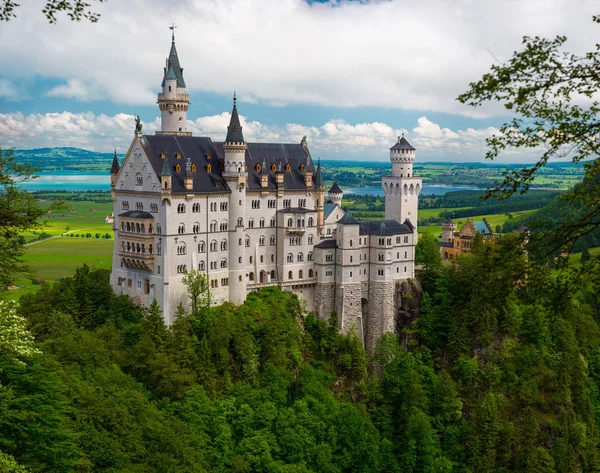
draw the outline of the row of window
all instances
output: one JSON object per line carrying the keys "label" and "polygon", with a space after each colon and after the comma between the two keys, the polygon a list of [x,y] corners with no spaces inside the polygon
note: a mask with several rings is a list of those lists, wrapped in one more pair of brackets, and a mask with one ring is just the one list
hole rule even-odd
{"label": "row of window", "polygon": [[[151,203],[150,206],[150,212],[155,213],[159,212],[158,211],[158,204],[156,203]],[[143,202],[136,202],[135,205],[136,210],[140,211],[144,211],[144,207]],[[129,210],[129,202],[127,201],[122,201],[122,210]]]}
{"label": "row of window", "polygon": [[[144,244],[128,242],[122,241],[121,248],[123,252],[128,252],[142,254],[146,254],[146,245]],[[153,254],[153,244],[149,244],[147,250],[147,254]],[[157,246],[157,250],[160,250],[160,246]],[[160,252],[157,253],[160,254]]]}
{"label": "row of window", "polygon": [[[297,219],[296,222],[296,227],[299,228],[304,228],[305,226],[305,219]],[[294,222],[293,218],[288,218],[287,223],[287,227],[293,227],[294,223]],[[309,217],[308,222],[308,226],[311,227],[314,225],[314,221],[313,217]]]}
{"label": "row of window", "polygon": [[[124,221],[121,221],[121,231],[127,232],[140,233],[146,233],[146,228],[144,223]],[[148,228],[148,233],[152,233],[153,229],[153,225],[149,223]],[[161,226],[157,225],[157,233],[160,233],[160,227]]]}

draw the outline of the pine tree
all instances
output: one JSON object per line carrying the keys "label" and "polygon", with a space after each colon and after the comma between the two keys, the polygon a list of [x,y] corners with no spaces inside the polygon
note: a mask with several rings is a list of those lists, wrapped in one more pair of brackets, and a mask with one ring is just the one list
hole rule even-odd
{"label": "pine tree", "polygon": [[590,257],[589,249],[588,248],[587,244],[584,244],[583,250],[582,252],[580,261],[583,263],[589,261]]}

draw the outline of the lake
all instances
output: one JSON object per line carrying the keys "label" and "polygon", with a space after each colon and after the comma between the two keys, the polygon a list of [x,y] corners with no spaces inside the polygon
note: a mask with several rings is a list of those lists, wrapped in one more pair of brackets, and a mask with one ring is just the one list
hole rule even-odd
{"label": "lake", "polygon": [[[83,173],[72,171],[58,171],[49,173],[41,173],[37,179],[22,184],[25,189],[32,191],[38,191],[61,190],[75,192],[79,192],[91,190],[97,190],[106,191],[110,190],[110,175],[107,173]],[[421,195],[426,194],[426,195],[435,194],[441,195],[449,192],[464,190],[476,190],[479,188],[472,186],[456,186],[434,185],[426,185],[422,187]],[[384,196],[382,187],[360,187],[358,188],[350,188],[343,190],[347,194],[369,195]]]}

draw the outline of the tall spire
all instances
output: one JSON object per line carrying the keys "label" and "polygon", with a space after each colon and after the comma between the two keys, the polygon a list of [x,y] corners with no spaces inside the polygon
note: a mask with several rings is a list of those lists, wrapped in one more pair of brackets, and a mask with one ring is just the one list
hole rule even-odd
{"label": "tall spire", "polygon": [[321,167],[320,163],[320,159],[319,157],[315,178],[315,184],[317,188],[322,188],[324,187],[323,182]]}
{"label": "tall spire", "polygon": [[226,139],[225,141],[228,143],[244,143],[244,138],[242,132],[242,126],[241,126],[237,110],[236,101],[236,95],[234,91],[233,102],[233,109],[231,114],[230,125],[229,123]]}
{"label": "tall spire", "polygon": [[111,168],[110,173],[112,174],[116,174],[118,173],[120,168],[117,156],[116,149],[115,150]]}
{"label": "tall spire", "polygon": [[172,175],[172,171],[168,161],[168,158],[166,157],[165,156],[161,173],[161,176],[170,176]]}
{"label": "tall spire", "polygon": [[181,67],[176,48],[175,43],[174,31],[176,27],[173,23],[172,25],[168,28],[172,30],[172,42],[170,51],[169,56],[167,59],[167,64],[165,68],[165,72],[161,86],[161,87],[165,87],[165,80],[173,77],[167,77],[172,68],[173,72],[172,72],[177,80],[177,86],[181,88],[186,88],[185,82],[183,78],[183,68]]}

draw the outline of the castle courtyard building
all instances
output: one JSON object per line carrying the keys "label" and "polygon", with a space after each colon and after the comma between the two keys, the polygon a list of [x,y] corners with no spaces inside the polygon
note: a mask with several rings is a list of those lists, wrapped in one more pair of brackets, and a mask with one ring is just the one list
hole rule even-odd
{"label": "castle courtyard building", "polygon": [[172,323],[179,304],[189,305],[189,300],[182,278],[187,271],[197,270],[207,274],[215,305],[226,301],[241,305],[249,292],[268,286],[277,286],[298,295],[319,318],[328,318],[335,309],[341,331],[356,329],[368,349],[382,333],[395,330],[395,289],[398,283],[414,277],[414,252],[417,236],[417,214],[421,180],[411,173],[416,151],[403,136],[391,149],[392,174],[383,178],[386,211],[384,221],[360,221],[342,209],[343,192],[336,183],[326,193],[320,163],[315,166],[305,138],[299,143],[246,143],[238,113],[235,94],[225,141],[213,141],[210,137],[193,136],[186,126],[190,101],[173,36],[170,52],[165,65],[158,103],[161,114],[161,129],[152,135],[143,133],[139,125],[122,164],[115,157],[111,170],[111,187],[114,200],[114,246],[111,284],[115,293],[128,295],[146,307],[154,300],[160,304],[166,324]]}

